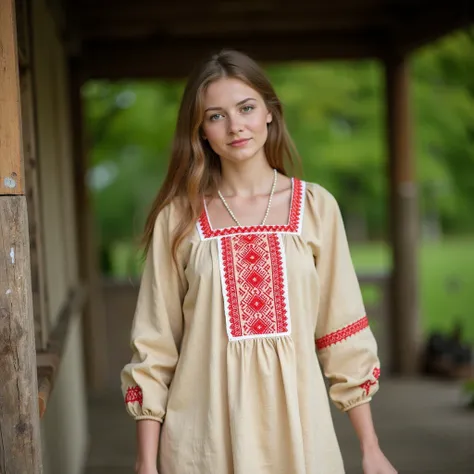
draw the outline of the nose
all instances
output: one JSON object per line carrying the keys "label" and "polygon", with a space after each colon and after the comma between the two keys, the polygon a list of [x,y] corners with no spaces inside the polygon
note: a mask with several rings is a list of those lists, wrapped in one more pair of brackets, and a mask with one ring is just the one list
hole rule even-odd
{"label": "nose", "polygon": [[241,117],[237,114],[230,114],[228,117],[228,129],[229,133],[233,134],[237,134],[241,132],[243,129],[243,125]]}

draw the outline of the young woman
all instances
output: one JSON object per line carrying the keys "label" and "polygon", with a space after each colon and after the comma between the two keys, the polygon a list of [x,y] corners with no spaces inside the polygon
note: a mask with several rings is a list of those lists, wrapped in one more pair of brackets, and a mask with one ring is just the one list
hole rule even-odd
{"label": "young woman", "polygon": [[288,177],[283,163],[293,163],[295,152],[285,126],[281,105],[268,79],[254,61],[239,52],[225,51],[207,60],[190,78],[182,100],[168,173],[147,221],[145,236],[147,255],[132,331],[133,360],[122,371],[122,385],[127,409],[137,422],[138,451],[136,469],[141,474],[343,474],[344,468],[333,426],[323,375],[317,358],[331,383],[330,398],[340,409],[348,413],[361,442],[364,474],[391,474],[396,472],[380,451],[368,403],[377,390],[380,371],[376,343],[368,325],[337,202],[324,187]]}

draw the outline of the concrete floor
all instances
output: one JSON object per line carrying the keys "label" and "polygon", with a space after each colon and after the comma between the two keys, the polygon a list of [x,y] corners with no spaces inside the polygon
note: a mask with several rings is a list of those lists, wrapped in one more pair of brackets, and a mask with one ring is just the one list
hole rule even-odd
{"label": "concrete floor", "polygon": [[[464,409],[458,384],[446,383],[428,380],[382,380],[381,389],[372,402],[374,418],[382,448],[400,474],[474,474],[474,410]],[[126,415],[122,402],[121,395],[117,393],[104,398],[90,401],[90,454],[85,474],[133,474],[135,446],[135,430],[133,421]],[[345,462],[347,474],[362,474],[358,444],[347,416],[334,411],[334,420]]]}

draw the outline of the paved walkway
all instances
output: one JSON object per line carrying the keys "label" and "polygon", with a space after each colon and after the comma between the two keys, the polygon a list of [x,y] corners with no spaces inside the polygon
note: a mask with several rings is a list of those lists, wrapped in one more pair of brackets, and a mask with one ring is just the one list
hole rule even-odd
{"label": "paved walkway", "polygon": [[[457,384],[426,380],[382,380],[381,390],[372,403],[374,417],[380,442],[386,454],[401,474],[474,474],[474,410],[468,410],[463,408],[460,392]],[[120,394],[99,400],[90,400],[90,422],[91,442],[88,466],[84,474],[133,474],[135,435],[134,422],[125,414]],[[361,474],[360,457],[357,440],[347,417],[334,411],[334,420],[345,461],[347,474]]]}

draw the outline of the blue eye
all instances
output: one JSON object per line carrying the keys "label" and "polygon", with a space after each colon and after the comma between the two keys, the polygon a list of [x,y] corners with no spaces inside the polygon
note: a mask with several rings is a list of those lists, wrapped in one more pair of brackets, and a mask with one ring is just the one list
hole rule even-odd
{"label": "blue eye", "polygon": [[221,117],[222,115],[220,114],[215,114],[211,116],[210,115],[209,120],[214,121],[218,120],[220,116]]}

